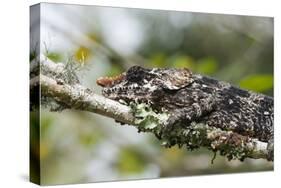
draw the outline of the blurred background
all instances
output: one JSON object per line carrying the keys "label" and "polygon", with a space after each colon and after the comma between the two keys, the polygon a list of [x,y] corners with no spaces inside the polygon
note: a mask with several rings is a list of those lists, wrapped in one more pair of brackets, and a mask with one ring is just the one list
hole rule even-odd
{"label": "blurred background", "polygon": [[[116,8],[54,4],[42,4],[41,5],[41,18],[33,18],[30,25],[41,24],[41,53],[43,53],[55,62],[66,62],[70,60],[82,66],[79,74],[82,84],[100,94],[100,88],[96,84],[96,79],[101,76],[118,74],[135,64],[147,67],[189,67],[193,72],[206,75],[229,82],[237,86],[272,96],[273,92],[273,18],[209,14],[168,11]],[[86,182],[137,179],[208,174],[261,171],[273,169],[273,163],[262,160],[245,159],[244,163],[236,160],[230,161],[218,155],[212,165],[213,153],[204,149],[189,151],[175,147],[167,149],[162,147],[159,142],[152,134],[138,133],[134,127],[117,124],[114,120],[91,113],[71,110],[67,110],[60,112],[50,112],[43,108],[41,112],[40,137],[40,150],[31,151],[41,162],[41,184],[81,183]],[[31,123],[36,122],[36,118],[31,115]]]}

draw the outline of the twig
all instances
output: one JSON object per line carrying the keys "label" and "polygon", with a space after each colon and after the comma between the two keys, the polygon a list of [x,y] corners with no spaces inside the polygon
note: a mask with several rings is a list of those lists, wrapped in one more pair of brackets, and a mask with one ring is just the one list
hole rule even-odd
{"label": "twig", "polygon": [[37,84],[40,79],[41,92],[41,96],[51,98],[66,108],[92,112],[115,119],[116,121],[135,126],[140,131],[153,133],[161,139],[163,145],[170,147],[177,144],[178,146],[186,145],[187,149],[194,149],[202,146],[226,156],[230,159],[238,159],[242,160],[247,157],[257,159],[261,158],[268,159],[269,153],[267,149],[267,143],[245,136],[240,135],[231,131],[224,131],[220,129],[201,124],[191,124],[190,127],[175,127],[175,129],[168,134],[159,136],[162,130],[162,125],[169,115],[165,114],[158,114],[149,109],[143,104],[137,104],[125,105],[96,94],[91,90],[81,85],[79,82],[75,83],[68,83],[55,76],[60,75],[64,72],[63,64],[56,64],[44,57],[41,57],[41,67],[44,66],[46,75],[42,75],[32,78],[30,82],[31,86]]}
{"label": "twig", "polygon": [[134,117],[131,112],[130,108],[115,101],[111,100],[99,95],[94,94],[91,90],[80,85],[75,85],[71,86],[66,84],[62,85],[58,84],[54,79],[47,77],[43,75],[40,75],[41,94],[46,97],[50,97],[54,99],[58,102],[66,105],[73,109],[82,110],[100,114],[128,124],[134,124]]}

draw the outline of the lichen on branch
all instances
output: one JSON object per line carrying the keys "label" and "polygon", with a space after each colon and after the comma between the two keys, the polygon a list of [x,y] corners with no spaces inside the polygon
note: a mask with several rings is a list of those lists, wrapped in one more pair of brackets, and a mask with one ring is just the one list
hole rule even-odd
{"label": "lichen on branch", "polygon": [[[62,109],[74,109],[96,113],[113,119],[119,122],[134,126],[141,132],[149,132],[154,134],[159,139],[165,147],[171,147],[177,145],[180,147],[185,146],[189,151],[197,148],[204,147],[215,152],[219,152],[221,155],[226,156],[229,160],[234,159],[244,160],[246,158],[252,158],[256,159],[260,158],[267,159],[269,154],[267,147],[268,144],[247,136],[240,135],[231,131],[225,131],[218,128],[210,127],[203,123],[191,123],[189,126],[185,125],[177,125],[169,132],[163,130],[165,123],[170,115],[164,112],[160,113],[155,112],[149,105],[141,103],[140,104],[136,103],[124,104],[121,102],[114,101],[96,94],[90,89],[83,86],[79,81],[74,69],[69,69],[62,63],[55,63],[41,55],[40,60],[41,74],[32,78],[30,82],[32,89],[32,86],[40,84],[41,90],[41,98],[45,98],[53,100],[63,107]],[[71,74],[70,81],[63,73],[70,70],[67,74]]]}
{"label": "lichen on branch", "polygon": [[139,131],[146,132],[151,132],[155,134],[158,139],[162,140],[162,145],[166,147],[171,147],[177,145],[180,147],[185,146],[189,150],[198,149],[196,148],[205,147],[215,152],[219,152],[221,155],[226,156],[229,160],[236,159],[243,160],[248,157],[253,158],[267,158],[268,153],[267,148],[267,144],[265,143],[249,137],[240,135],[231,131],[222,131],[221,129],[213,127],[209,127],[208,125],[201,123],[197,123],[193,122],[190,126],[183,125],[179,125],[175,127],[169,132],[163,132],[163,125],[167,119],[168,119],[169,115],[165,113],[155,113],[148,105],[142,104],[130,104],[134,115],[136,119],[136,124]]}

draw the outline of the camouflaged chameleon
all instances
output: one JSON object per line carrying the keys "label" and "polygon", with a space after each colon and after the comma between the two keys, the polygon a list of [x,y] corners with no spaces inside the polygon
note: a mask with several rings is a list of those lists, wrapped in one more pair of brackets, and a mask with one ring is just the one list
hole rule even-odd
{"label": "camouflaged chameleon", "polygon": [[185,68],[181,69],[169,68],[156,68],[150,69],[137,66],[133,66],[126,72],[115,77],[107,77],[98,79],[97,83],[103,87],[102,93],[106,97],[117,101],[122,100],[128,103],[133,101],[139,103],[148,103],[157,112],[166,112],[170,114],[169,118],[163,130],[168,131],[172,129],[174,125],[179,124],[183,126],[187,126],[192,122],[199,122],[225,130],[228,130],[266,142],[270,143],[272,159],[273,161],[273,143],[274,127],[273,123],[274,117],[273,105],[274,101],[272,97],[267,96],[249,91],[243,90],[228,83],[204,76],[198,74],[194,74],[189,70]]}

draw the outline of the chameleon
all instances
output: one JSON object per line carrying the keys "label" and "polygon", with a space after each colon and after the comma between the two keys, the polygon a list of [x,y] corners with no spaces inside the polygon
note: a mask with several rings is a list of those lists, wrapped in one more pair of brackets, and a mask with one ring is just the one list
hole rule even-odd
{"label": "chameleon", "polygon": [[187,126],[192,122],[203,122],[208,125],[225,130],[229,130],[242,135],[256,138],[261,141],[269,143],[271,160],[273,160],[274,114],[274,101],[273,97],[268,96],[239,88],[227,82],[222,81],[206,76],[198,74],[194,74],[188,68],[144,68],[140,66],[133,66],[125,72],[115,77],[102,77],[97,80],[97,84],[102,86],[102,95],[110,99],[118,101],[122,100],[128,103],[133,102],[149,104],[156,112],[166,112],[170,115],[164,126],[164,131],[170,131],[177,124]]}

